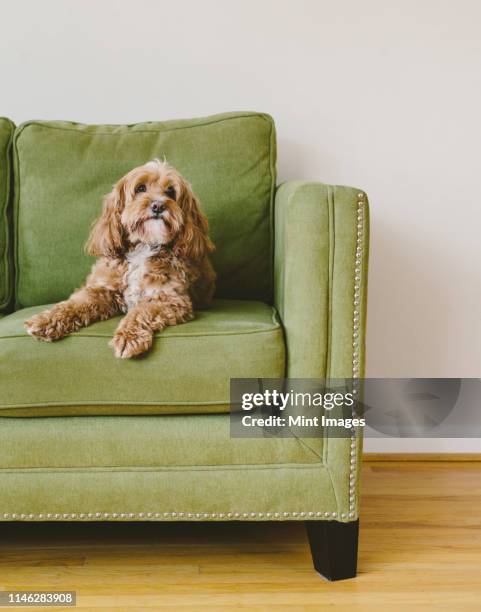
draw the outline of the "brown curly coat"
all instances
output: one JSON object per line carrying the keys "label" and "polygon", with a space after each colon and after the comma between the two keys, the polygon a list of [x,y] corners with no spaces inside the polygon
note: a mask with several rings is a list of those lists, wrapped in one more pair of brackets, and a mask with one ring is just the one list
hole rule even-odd
{"label": "brown curly coat", "polygon": [[193,318],[193,309],[207,307],[211,301],[214,293],[216,276],[207,255],[215,248],[208,236],[208,223],[190,186],[180,173],[167,163],[154,160],[131,171],[117,182],[111,193],[104,198],[103,211],[93,228],[86,247],[89,254],[99,257],[84,285],[66,300],[26,321],[25,326],[30,335],[50,343],[94,322],[125,313],[110,343],[117,357],[128,358],[144,353],[152,346],[154,333],[168,326],[186,322]]}

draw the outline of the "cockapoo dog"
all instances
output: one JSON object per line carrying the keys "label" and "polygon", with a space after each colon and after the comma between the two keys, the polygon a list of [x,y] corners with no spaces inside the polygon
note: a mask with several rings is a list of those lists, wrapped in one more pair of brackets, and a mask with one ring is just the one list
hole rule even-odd
{"label": "cockapoo dog", "polygon": [[170,326],[193,320],[193,309],[208,307],[214,293],[216,276],[207,255],[215,249],[208,235],[208,223],[189,184],[176,169],[165,162],[154,160],[131,171],[121,179],[104,199],[102,214],[94,225],[86,246],[87,253],[99,257],[83,287],[73,293],[70,298],[33,317],[25,323],[28,333],[37,338],[49,342],[57,340],[91,323],[125,313],[110,344],[118,358],[130,358],[149,350],[152,345],[154,333]]}

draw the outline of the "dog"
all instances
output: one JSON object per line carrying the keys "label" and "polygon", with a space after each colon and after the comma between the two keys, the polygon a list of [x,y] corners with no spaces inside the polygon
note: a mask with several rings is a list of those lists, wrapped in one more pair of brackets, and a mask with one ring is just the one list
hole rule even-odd
{"label": "dog", "polygon": [[105,196],[101,215],[94,225],[86,245],[87,253],[98,258],[83,286],[72,294],[68,300],[59,303],[25,322],[26,329],[31,336],[50,343],[93,323],[124,314],[110,343],[116,357],[125,359],[140,355],[151,348],[155,333],[167,327],[190,321],[194,316],[194,310],[208,307],[214,295],[216,275],[208,256],[215,249],[208,233],[208,222],[190,185],[178,171],[166,162],[155,159],[130,171],[115,184],[111,192]]}

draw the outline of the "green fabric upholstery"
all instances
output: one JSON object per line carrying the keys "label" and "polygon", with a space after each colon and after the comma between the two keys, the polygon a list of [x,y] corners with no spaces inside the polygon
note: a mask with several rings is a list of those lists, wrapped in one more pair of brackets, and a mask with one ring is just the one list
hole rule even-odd
{"label": "green fabric upholstery", "polygon": [[272,300],[271,241],[271,211],[275,180],[275,133],[273,121],[268,115],[257,113],[230,113],[201,119],[143,123],[127,126],[93,126],[64,122],[28,122],[17,128],[14,141],[15,185],[16,275],[17,305],[25,307],[60,301],[81,284],[94,260],[82,253],[93,220],[100,214],[102,197],[122,175],[132,168],[156,157],[166,157],[191,183],[210,222],[212,238],[217,248],[212,260],[218,273],[218,298]]}
{"label": "green fabric upholstery", "polygon": [[[352,344],[355,272],[358,224],[357,215],[358,189],[310,182],[293,181],[282,185],[277,191],[275,206],[275,304],[285,329],[288,356],[287,377],[301,377],[340,378],[352,376]],[[364,367],[364,334],[366,301],[368,236],[368,199],[363,195],[365,206],[361,246],[364,257],[362,261],[359,333],[359,362],[361,375]]]}
{"label": "green fabric upholstery", "polygon": [[206,412],[229,412],[230,377],[282,377],[285,369],[285,348],[282,329],[274,309],[262,302],[231,300],[216,300],[212,308],[198,313],[192,322],[168,328],[158,335],[152,350],[145,357],[135,360],[116,360],[108,345],[120,318],[97,323],[53,344],[35,341],[24,330],[23,321],[46,307],[34,307],[16,312],[0,320],[0,416],[28,416],[150,414]]}
{"label": "green fabric upholstery", "polygon": [[13,124],[10,120],[0,117],[0,312],[6,309],[10,301],[12,289],[12,243],[9,231],[10,221],[10,217],[11,173],[11,149],[13,134],[15,129]]}
{"label": "green fabric upholstery", "polygon": [[321,511],[343,513],[347,509],[338,505],[328,471],[319,454],[295,439],[230,439],[228,414],[187,416],[95,417],[38,418],[34,419],[0,418],[0,461],[1,517],[5,520],[46,520],[50,519],[73,520],[227,520],[304,520]]}
{"label": "green fabric upholstery", "polygon": [[[367,197],[362,191],[348,187],[323,185],[319,183],[295,181],[281,185],[276,194],[275,207],[275,303],[284,327],[287,347],[287,377],[354,378],[364,377],[368,255],[369,239],[369,213]],[[350,438],[332,438],[327,430],[324,453],[338,501],[341,505],[350,507],[349,517],[354,519],[358,512],[359,481],[362,452],[362,430],[357,430],[354,443]]]}
{"label": "green fabric upholstery", "polygon": [[172,468],[146,469],[127,468],[116,470],[6,470],[0,473],[0,486],[2,490],[2,521],[48,521],[52,520],[71,521],[224,521],[229,520],[240,521],[332,520],[336,517],[345,523],[348,508],[337,503],[326,467],[321,464],[305,465],[243,466],[205,468],[193,466],[185,469]]}
{"label": "green fabric upholstery", "polygon": [[227,414],[212,415],[180,415],[148,416],[31,418],[0,418],[0,464],[3,469],[34,469],[145,468],[236,465],[254,465],[319,463],[322,459],[319,455],[322,439],[315,440],[315,445],[307,446],[296,438],[230,439],[230,420]]}

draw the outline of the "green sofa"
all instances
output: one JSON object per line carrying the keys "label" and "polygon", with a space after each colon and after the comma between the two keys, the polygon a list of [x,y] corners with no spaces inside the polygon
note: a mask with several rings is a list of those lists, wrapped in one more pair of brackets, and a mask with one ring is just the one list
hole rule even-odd
{"label": "green sofa", "polygon": [[[365,194],[357,189],[298,181],[276,186],[276,148],[274,123],[268,115],[241,111],[199,119],[117,126],[96,126],[54,121],[30,121],[18,127],[0,118],[0,521],[306,521],[315,568],[332,580],[356,575],[361,434],[354,429],[347,438],[330,438],[328,430],[314,439],[281,438],[245,439],[229,437],[229,391],[231,378],[359,378],[363,375],[368,241],[368,203]],[[146,358],[116,360],[108,344],[118,321],[99,322],[54,344],[41,343],[28,336],[23,326],[24,319],[67,296],[80,285],[93,262],[82,250],[93,220],[99,215],[101,198],[124,172],[150,159],[164,156],[190,181],[208,217],[216,251],[212,257],[219,279],[213,308],[197,313],[194,321],[164,330]]]}

